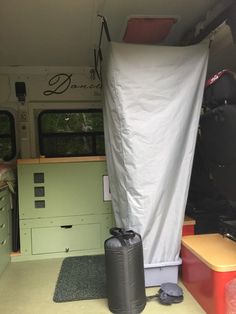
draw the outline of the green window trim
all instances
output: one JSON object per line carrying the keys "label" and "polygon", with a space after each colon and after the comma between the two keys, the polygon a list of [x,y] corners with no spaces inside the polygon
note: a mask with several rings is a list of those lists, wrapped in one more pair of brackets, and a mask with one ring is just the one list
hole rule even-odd
{"label": "green window trim", "polygon": [[39,147],[40,155],[47,157],[63,157],[86,156],[100,156],[105,155],[103,121],[102,110],[98,109],[85,109],[83,110],[47,110],[43,111],[39,114],[38,121]]}
{"label": "green window trim", "polygon": [[4,110],[0,110],[0,158],[4,161],[9,161],[16,157],[16,148],[15,129],[15,125],[14,116],[8,111]]}

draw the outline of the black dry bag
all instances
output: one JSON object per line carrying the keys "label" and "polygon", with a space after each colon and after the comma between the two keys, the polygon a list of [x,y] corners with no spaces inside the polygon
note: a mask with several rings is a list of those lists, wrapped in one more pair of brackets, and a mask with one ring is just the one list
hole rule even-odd
{"label": "black dry bag", "polygon": [[120,228],[113,228],[109,231],[113,236],[105,241],[105,253],[106,269],[107,287],[108,305],[111,312],[118,314],[137,314],[142,312],[146,304],[143,257],[142,240],[140,235],[131,230],[127,231]]}

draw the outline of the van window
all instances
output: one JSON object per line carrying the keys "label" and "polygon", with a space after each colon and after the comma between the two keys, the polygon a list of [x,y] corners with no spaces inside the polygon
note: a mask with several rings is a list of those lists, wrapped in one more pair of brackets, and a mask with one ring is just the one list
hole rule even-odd
{"label": "van window", "polygon": [[3,161],[8,161],[12,159],[16,156],[16,152],[15,133],[15,128],[14,119],[13,115],[9,112],[0,110],[0,159],[5,160]]}
{"label": "van window", "polygon": [[94,109],[89,110],[73,110],[69,111],[63,110],[44,111],[40,113],[38,120],[39,134],[39,142],[40,154],[49,157],[82,156],[90,156],[105,155],[103,119],[102,110]]}

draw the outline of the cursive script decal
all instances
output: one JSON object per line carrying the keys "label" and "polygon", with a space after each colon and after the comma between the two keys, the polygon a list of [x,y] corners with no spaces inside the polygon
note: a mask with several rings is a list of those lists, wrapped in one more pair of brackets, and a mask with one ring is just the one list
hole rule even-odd
{"label": "cursive script decal", "polygon": [[49,96],[53,94],[62,94],[70,87],[72,74],[59,73],[61,74],[57,74],[50,79],[48,83],[53,89],[49,89],[43,92],[43,93],[45,96]]}
{"label": "cursive script decal", "polygon": [[77,84],[73,84],[71,85],[71,89],[77,89],[75,88],[84,89],[101,89],[101,83],[97,83],[99,84],[79,84],[81,85]]}
{"label": "cursive script decal", "polygon": [[101,83],[87,83],[83,84],[75,83],[71,84],[72,78],[72,74],[69,74],[62,73],[54,75],[52,78],[50,78],[47,84],[53,88],[44,91],[42,95],[49,96],[55,94],[62,94],[68,90],[69,88],[72,89],[78,89],[89,90],[87,89],[96,90],[100,90],[101,88]]}

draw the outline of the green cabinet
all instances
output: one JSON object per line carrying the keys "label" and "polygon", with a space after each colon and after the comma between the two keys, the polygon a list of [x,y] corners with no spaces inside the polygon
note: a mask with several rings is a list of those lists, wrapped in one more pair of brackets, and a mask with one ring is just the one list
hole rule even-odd
{"label": "green cabinet", "polygon": [[[100,249],[100,241],[99,237],[94,236],[100,233],[100,224],[93,224],[89,225],[72,225],[52,227],[38,228],[32,228],[32,254],[38,254],[51,253],[75,251],[96,249]],[[50,238],[50,241],[46,240]]]}
{"label": "green cabinet", "polygon": [[5,187],[0,189],[0,274],[3,272],[7,265],[10,261],[11,243],[11,216],[10,199],[10,195],[9,191],[7,187]]}
{"label": "green cabinet", "polygon": [[107,173],[105,161],[88,161],[90,162],[46,163],[28,163],[18,164],[18,179],[19,203],[21,255],[33,259],[45,257],[55,257],[71,255],[99,254],[103,253],[103,245],[104,241],[109,235],[109,230],[114,220],[110,201],[104,201],[103,176]]}
{"label": "green cabinet", "polygon": [[18,183],[19,189],[20,219],[26,219],[48,217],[54,217],[76,215],[89,214],[106,213],[111,212],[111,202],[103,202],[103,177],[106,173],[106,167],[105,162],[80,162],[78,163],[67,163],[33,164],[28,164],[18,165]]}

